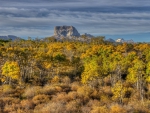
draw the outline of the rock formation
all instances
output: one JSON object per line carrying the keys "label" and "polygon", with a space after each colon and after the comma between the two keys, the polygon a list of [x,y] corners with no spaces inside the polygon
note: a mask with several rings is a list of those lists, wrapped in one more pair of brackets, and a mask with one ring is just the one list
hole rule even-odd
{"label": "rock formation", "polygon": [[75,27],[71,26],[56,26],[54,29],[54,36],[58,38],[64,37],[65,38],[78,37],[80,37],[80,35],[76,29]]}

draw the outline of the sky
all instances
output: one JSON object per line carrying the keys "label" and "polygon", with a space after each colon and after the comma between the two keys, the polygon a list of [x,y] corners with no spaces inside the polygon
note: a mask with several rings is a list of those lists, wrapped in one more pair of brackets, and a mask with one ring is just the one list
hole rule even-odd
{"label": "sky", "polygon": [[70,26],[74,26],[78,31],[81,34],[87,33],[96,36],[104,36],[107,38],[105,39],[112,38],[114,39],[123,38],[126,40],[132,39],[137,42],[150,42],[150,0],[93,0],[0,0],[0,36],[11,35],[15,35],[24,38],[31,37],[35,38],[36,37],[41,38],[53,35],[55,25],[56,26],[60,26],[65,25]]}

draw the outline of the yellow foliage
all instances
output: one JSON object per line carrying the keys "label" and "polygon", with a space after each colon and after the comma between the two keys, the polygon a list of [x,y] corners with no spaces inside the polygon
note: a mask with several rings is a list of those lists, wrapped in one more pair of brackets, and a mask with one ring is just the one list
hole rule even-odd
{"label": "yellow foliage", "polygon": [[68,49],[66,50],[71,50],[76,49],[74,44],[67,44],[66,48]]}
{"label": "yellow foliage", "polygon": [[99,76],[98,69],[99,71],[99,67],[96,60],[94,59],[93,58],[90,62],[86,62],[84,65],[85,68],[84,71],[81,76],[82,76],[82,83],[87,83],[89,81],[93,80],[94,78]]}
{"label": "yellow foliage", "polygon": [[43,62],[43,64],[46,69],[50,69],[52,66],[52,64],[47,62]]}
{"label": "yellow foliage", "polygon": [[2,88],[3,89],[3,93],[8,93],[12,91],[12,89],[13,91],[12,86],[8,85],[3,85]]}
{"label": "yellow foliage", "polygon": [[2,70],[2,74],[7,77],[9,77],[13,79],[18,79],[20,74],[20,69],[18,63],[13,61],[8,61],[3,65]]}
{"label": "yellow foliage", "polygon": [[121,98],[120,99],[124,97],[122,96],[124,96],[127,89],[125,86],[124,88],[121,82],[122,81],[118,81],[112,89],[113,97],[114,100]]}
{"label": "yellow foliage", "polygon": [[146,79],[147,82],[150,83],[150,77],[149,75]]}
{"label": "yellow foliage", "polygon": [[50,81],[53,83],[59,83],[60,79],[58,76],[54,76],[52,80]]}

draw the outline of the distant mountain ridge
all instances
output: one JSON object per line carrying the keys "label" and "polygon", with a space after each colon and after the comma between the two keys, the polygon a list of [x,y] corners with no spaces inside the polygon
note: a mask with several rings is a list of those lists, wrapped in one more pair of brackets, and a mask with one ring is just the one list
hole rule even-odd
{"label": "distant mountain ridge", "polygon": [[10,35],[6,36],[0,36],[0,39],[3,40],[14,40],[18,39],[18,37],[13,35]]}
{"label": "distant mountain ridge", "polygon": [[93,38],[94,36],[90,34],[86,33],[82,34],[90,38]]}
{"label": "distant mountain ridge", "polygon": [[131,39],[132,40],[125,40],[122,38],[120,38],[116,40],[116,42],[123,43],[133,43],[135,42]]}
{"label": "distant mountain ridge", "polygon": [[119,42],[122,43],[126,41],[122,38],[120,38],[115,41],[117,42]]}
{"label": "distant mountain ridge", "polygon": [[[75,40],[84,41],[88,40],[88,41],[92,40],[90,39],[95,37],[94,36],[90,34],[86,33],[85,33],[81,35],[80,34],[75,27],[71,26],[55,26],[54,31],[54,35],[53,35],[57,40],[68,39]],[[134,41],[132,40],[124,40],[123,38],[119,38],[116,40],[114,40],[110,38],[106,40],[106,41],[114,43],[125,43],[123,42],[130,43],[134,43]],[[84,37],[85,35],[86,39],[82,37]]]}
{"label": "distant mountain ridge", "polygon": [[106,40],[106,41],[115,43],[116,41],[110,38]]}
{"label": "distant mountain ridge", "polygon": [[105,41],[116,43],[133,43],[135,42],[131,39],[132,40],[126,40],[122,38],[119,38],[116,40],[110,38]]}

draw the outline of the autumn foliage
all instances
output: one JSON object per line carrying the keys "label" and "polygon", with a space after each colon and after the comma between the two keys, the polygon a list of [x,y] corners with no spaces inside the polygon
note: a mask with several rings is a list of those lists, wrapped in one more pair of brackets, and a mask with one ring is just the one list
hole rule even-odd
{"label": "autumn foliage", "polygon": [[76,113],[122,113],[149,113],[150,99],[150,44],[146,43],[135,43],[131,44],[125,43],[111,43],[103,40],[105,39],[100,37],[91,40],[91,42],[82,41],[65,40],[59,41],[55,40],[51,37],[44,40],[28,40],[4,41],[0,46],[0,112],[5,113]]}

